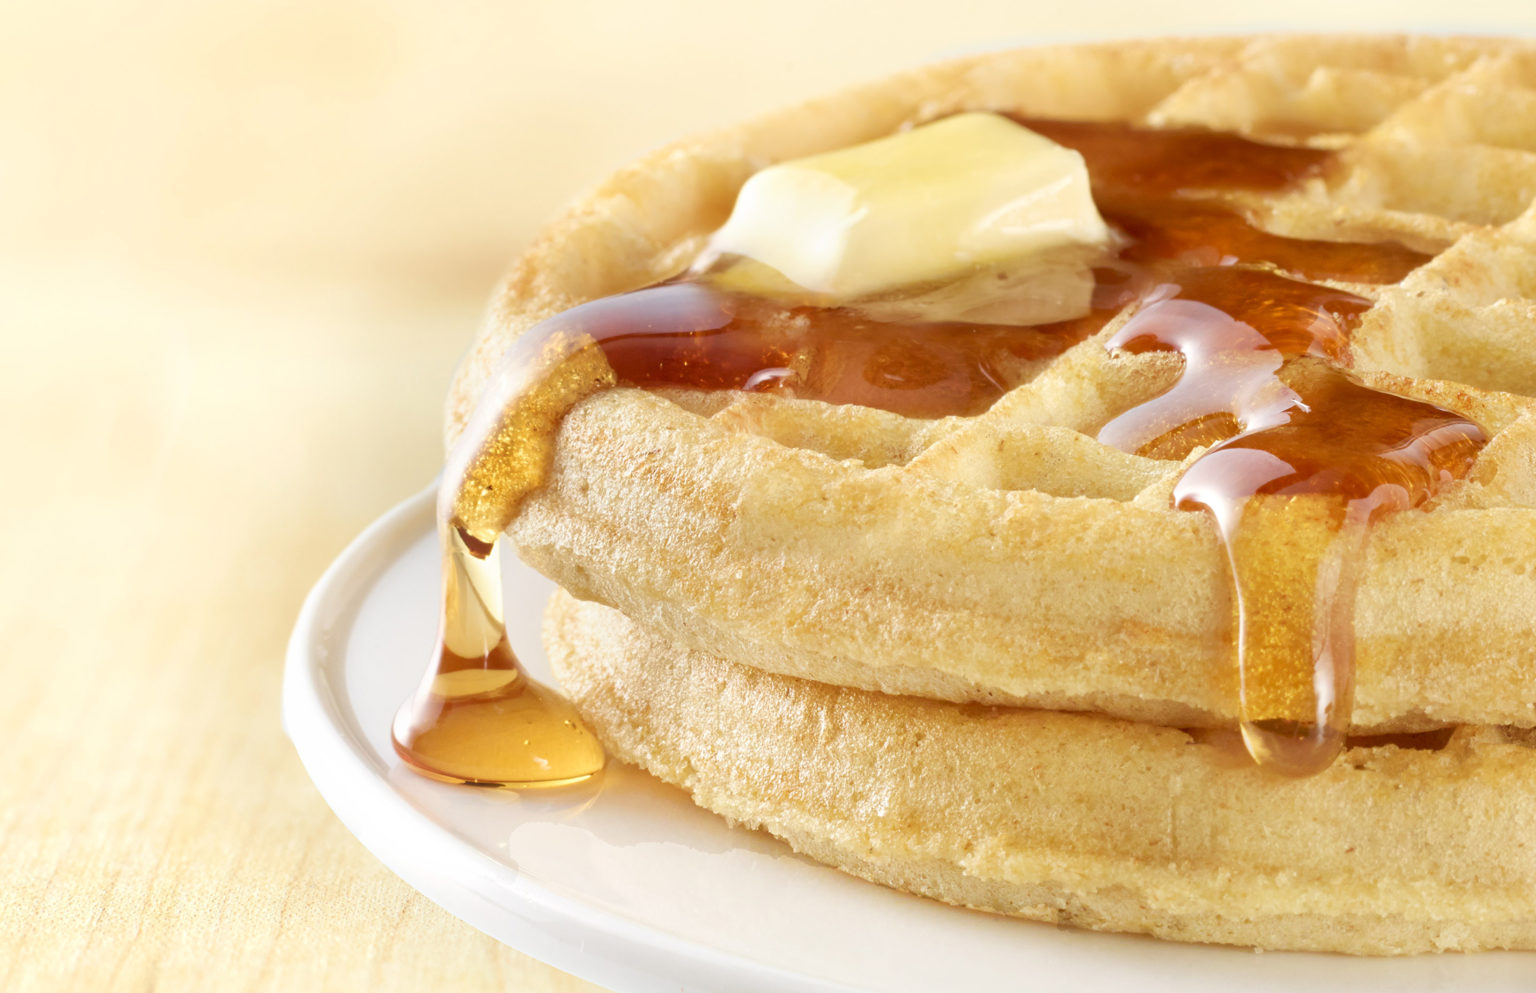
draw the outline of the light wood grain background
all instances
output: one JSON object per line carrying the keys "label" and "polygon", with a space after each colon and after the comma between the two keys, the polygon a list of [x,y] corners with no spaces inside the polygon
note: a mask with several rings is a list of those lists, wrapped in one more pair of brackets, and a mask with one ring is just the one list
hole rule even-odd
{"label": "light wood grain background", "polygon": [[1337,26],[1422,25],[1532,32],[1532,4],[1329,2],[1254,6],[1184,2],[1038,5],[1002,0],[875,5],[779,0],[771,4],[353,0],[250,0],[87,3],[70,1],[0,9],[0,634],[0,990],[583,990],[593,988],[490,941],[418,896],[374,861],[325,809],[279,729],[278,696],[283,643],[307,587],[356,531],[435,473],[440,395],[497,270],[565,200],[623,161],[670,138],[926,59],[1016,41],[1099,34],[1325,23],[1329,8],[1346,8]]}

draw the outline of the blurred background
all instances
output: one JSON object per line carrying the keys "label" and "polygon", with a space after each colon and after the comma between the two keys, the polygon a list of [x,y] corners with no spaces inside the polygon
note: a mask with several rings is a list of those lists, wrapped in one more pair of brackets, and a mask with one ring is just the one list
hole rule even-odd
{"label": "blurred background", "polygon": [[621,163],[672,138],[934,58],[1021,43],[1151,34],[1301,28],[1536,33],[1536,3],[1363,0],[1265,3],[959,0],[920,4],[778,0],[771,4],[498,0],[59,1],[0,9],[0,457],[6,482],[0,525],[0,709],[6,756],[0,767],[0,989],[593,989],[476,934],[406,888],[350,838],[309,785],[278,724],[282,647],[306,589],[347,541],[380,512],[426,484],[438,467],[440,398],[498,271],[562,204]]}

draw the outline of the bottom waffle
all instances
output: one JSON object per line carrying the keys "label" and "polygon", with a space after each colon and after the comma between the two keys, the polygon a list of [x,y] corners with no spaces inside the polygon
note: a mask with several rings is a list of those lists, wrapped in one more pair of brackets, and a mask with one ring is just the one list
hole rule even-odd
{"label": "bottom waffle", "polygon": [[1042,921],[1188,941],[1367,954],[1536,947],[1536,758],[1530,731],[1463,727],[1450,734],[1356,741],[1324,774],[1297,781],[1255,769],[1225,732],[1191,732],[1092,715],[953,704],[836,687],[772,674],[674,646],[651,636],[614,610],[559,594],[546,615],[545,642],[558,677],[612,753],[689,792],[696,802],[738,824],[765,829],[811,857],[872,881],[956,904]]}

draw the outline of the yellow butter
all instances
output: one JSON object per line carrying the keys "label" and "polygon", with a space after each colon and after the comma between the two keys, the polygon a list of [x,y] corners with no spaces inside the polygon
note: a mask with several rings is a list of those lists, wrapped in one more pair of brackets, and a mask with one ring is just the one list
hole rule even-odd
{"label": "yellow butter", "polygon": [[868,143],[771,166],[753,175],[740,191],[734,211],[711,245],[718,254],[742,256],[766,265],[804,289],[838,299],[853,299],[961,277],[978,270],[1012,265],[1067,248],[1106,244],[1109,233],[1092,200],[1087,171],[1081,155],[996,114],[965,113]]}

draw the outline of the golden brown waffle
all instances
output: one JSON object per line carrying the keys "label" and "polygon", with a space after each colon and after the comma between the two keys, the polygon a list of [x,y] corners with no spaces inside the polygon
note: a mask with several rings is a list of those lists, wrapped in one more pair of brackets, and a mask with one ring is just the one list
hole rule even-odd
{"label": "golden brown waffle", "polygon": [[1037,920],[1186,940],[1370,954],[1536,947],[1536,854],[1527,837],[1536,816],[1536,747],[1503,731],[1459,729],[1442,748],[1352,747],[1325,773],[1305,780],[1278,780],[1253,766],[1235,741],[1083,714],[955,705],[840,688],[773,675],[679,648],[646,634],[616,611],[556,594],[547,617],[545,641],[564,685],[615,754],[689,791],[696,801],[738,823],[767,829],[807,854],[857,875],[945,901]]}
{"label": "golden brown waffle", "polygon": [[[674,641],[782,673],[853,686],[943,698],[1091,710],[1170,725],[1216,725],[1233,718],[1232,608],[1213,528],[1200,516],[1169,509],[1169,491],[1185,464],[1140,458],[1098,445],[1090,435],[1113,415],[1166,388],[1179,365],[1172,354],[1110,355],[1102,345],[1116,321],[976,418],[918,421],[865,409],[765,397],[662,397],[627,389],[586,401],[563,425],[553,479],[510,530],[524,558],[580,596],[611,604]],[[1396,731],[1452,723],[1536,724],[1536,386],[1536,217],[1527,209],[1536,181],[1536,152],[1489,143],[1521,139],[1509,109],[1536,93],[1536,47],[1505,41],[1282,38],[1035,50],[992,56],[917,73],[658,154],[620,175],[550,230],[509,277],[487,330],[457,380],[450,420],[456,426],[494,359],[517,332],[556,310],[671,275],[728,212],[736,188],[754,165],[841,145],[956,108],[1001,105],[1031,114],[1199,123],[1343,146],[1339,171],[1294,193],[1250,202],[1267,225],[1289,235],[1364,240],[1390,235],[1439,254],[1398,287],[1352,287],[1379,301],[1353,342],[1354,362],[1370,384],[1453,407],[1494,433],[1469,481],[1446,492],[1432,512],[1398,515],[1373,535],[1357,608],[1359,728]]]}
{"label": "golden brown waffle", "polygon": [[[1205,515],[1169,509],[1171,488],[1187,463],[1143,458],[1100,445],[1092,436],[1108,419],[1167,388],[1180,367],[1177,355],[1106,351],[1124,317],[1039,368],[981,416],[923,421],[871,409],[760,395],[609,391],[583,401],[560,426],[552,477],[508,529],[523,558],[580,597],[615,607],[644,630],[645,658],[667,656],[733,673],[743,720],[800,683],[738,674],[729,664],[850,687],[945,700],[1094,712],[1143,726],[1084,716],[1008,718],[1063,735],[1063,749],[1111,735],[1188,742],[1181,728],[1224,728],[1234,721],[1233,606],[1215,530]],[[1207,126],[1340,150],[1333,170],[1283,194],[1235,197],[1262,228],[1290,236],[1349,241],[1396,240],[1434,256],[1399,285],[1347,287],[1375,302],[1351,344],[1351,361],[1368,385],[1447,406],[1479,422],[1492,437],[1467,479],[1443,490],[1427,510],[1396,514],[1372,530],[1356,605],[1358,734],[1462,726],[1445,750],[1391,759],[1404,777],[1482,766],[1478,742],[1517,740],[1536,720],[1536,172],[1536,44],[1503,40],[1281,37],[1066,47],[997,54],[923,70],[660,152],[618,175],[549,230],[510,274],[449,401],[449,436],[456,434],[496,359],[515,336],[551,313],[676,274],[727,216],[740,183],[762,165],[875,137],[958,109],[999,108],[1034,116]],[[1306,937],[1337,905],[1276,904],[1274,931],[1245,927],[1197,896],[1155,920],[1101,904],[1082,921],[1185,937],[1370,951],[1531,943],[1530,874],[1514,909],[1413,925],[1401,934],[1363,923],[1362,939]],[[856,805],[800,824],[742,811],[747,784],[684,750],[654,771],[677,782],[683,768],[712,785],[705,804],[781,832],[811,852],[856,869],[868,853],[827,839],[858,828]],[[974,898],[961,877],[926,886],[912,874],[883,876],[950,899],[1018,910],[1017,899],[1052,905],[1114,880],[1082,865],[1054,881],[1057,896]],[[631,699],[598,723],[628,757],[645,756],[644,701]],[[1259,790],[1263,807],[1286,795],[1251,772],[1206,770],[1216,791]],[[874,696],[816,691],[840,708],[906,707]],[[1492,877],[1470,861],[1445,870],[1470,891]],[[932,872],[971,873],[962,851],[942,850]],[[963,730],[972,710],[914,708]],[[1525,768],[1525,745],[1498,746],[1510,769]],[[1099,869],[1146,853],[1103,851]],[[1234,867],[1257,879],[1281,861]],[[1399,898],[1385,891],[1365,912],[1369,917]],[[1508,802],[1529,805],[1529,786],[1518,784]],[[1532,822],[1528,805],[1501,814]],[[1157,765],[1146,776],[1184,773]]]}

